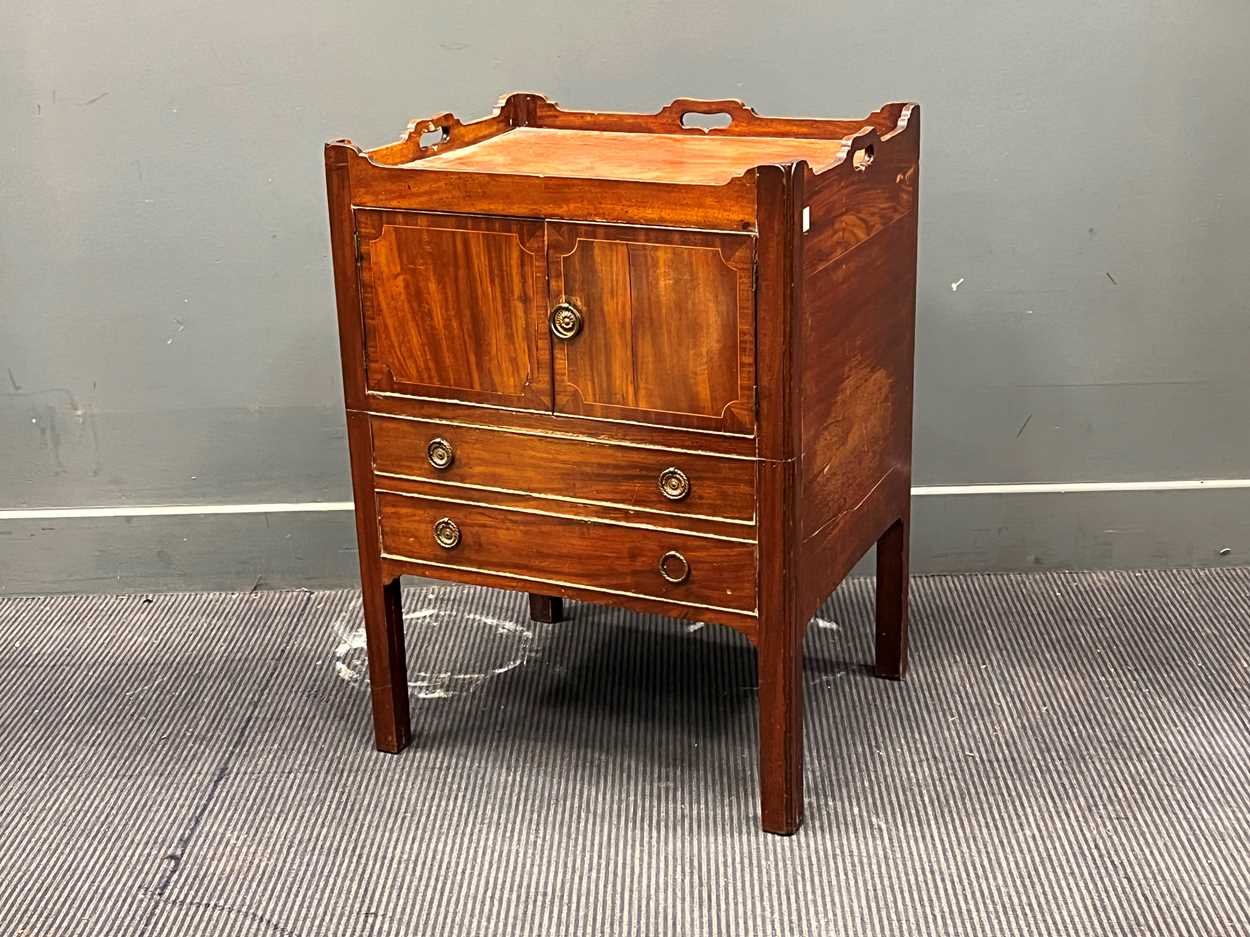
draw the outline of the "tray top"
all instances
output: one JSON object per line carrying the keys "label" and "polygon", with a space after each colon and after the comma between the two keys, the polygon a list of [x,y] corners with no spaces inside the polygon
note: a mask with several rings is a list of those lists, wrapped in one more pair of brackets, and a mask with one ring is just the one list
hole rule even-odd
{"label": "tray top", "polygon": [[806,159],[816,172],[835,161],[846,141],[837,139],[796,139],[776,137],[676,134],[575,130],[534,127],[518,127],[468,146],[431,155],[401,166],[455,171],[695,184],[721,185],[760,165],[786,163]]}

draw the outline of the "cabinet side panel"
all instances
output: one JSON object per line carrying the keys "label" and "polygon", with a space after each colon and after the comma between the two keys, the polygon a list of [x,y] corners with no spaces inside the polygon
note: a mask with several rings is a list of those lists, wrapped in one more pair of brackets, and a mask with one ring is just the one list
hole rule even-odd
{"label": "cabinet side panel", "polygon": [[918,177],[918,126],[914,124],[893,139],[877,145],[873,163],[863,172],[848,166],[824,179],[816,177],[808,206],[810,229],[805,235],[801,272],[799,485],[803,493],[800,524],[801,608],[810,615],[889,525],[906,514],[910,495],[916,252],[916,196]]}
{"label": "cabinet side panel", "polygon": [[854,169],[855,157],[826,172],[809,178],[807,205],[809,230],[803,234],[803,273],[808,277],[916,208],[919,163],[918,142],[918,115],[914,109],[906,127],[887,139],[870,144],[872,159],[860,170]]}

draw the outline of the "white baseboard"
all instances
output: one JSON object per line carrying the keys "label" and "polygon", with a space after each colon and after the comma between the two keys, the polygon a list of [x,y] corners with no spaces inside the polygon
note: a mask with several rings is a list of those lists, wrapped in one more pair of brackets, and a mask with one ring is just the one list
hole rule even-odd
{"label": "white baseboard", "polygon": [[[0,520],[41,520],[62,519],[299,513],[353,511],[354,504],[350,501],[330,502],[296,502],[217,504],[129,505],[12,509],[0,509]],[[1092,482],[1018,483],[915,486],[912,490],[913,497],[932,497],[1113,492],[1149,492],[1240,489],[1250,488],[1250,479],[1194,479],[1121,482]]]}
{"label": "white baseboard", "polygon": [[[19,509],[0,511],[0,593],[130,592],[350,586],[359,580],[351,501],[311,501]],[[1112,569],[1250,564],[1250,480],[1217,479],[1192,481],[933,486],[917,487],[912,508],[911,568],[914,573],[955,573],[1049,569]],[[871,556],[856,571],[872,574]]]}

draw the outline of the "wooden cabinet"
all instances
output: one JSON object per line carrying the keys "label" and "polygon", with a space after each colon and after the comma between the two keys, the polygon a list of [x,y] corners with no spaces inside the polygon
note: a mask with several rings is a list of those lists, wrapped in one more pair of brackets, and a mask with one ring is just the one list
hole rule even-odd
{"label": "wooden cabinet", "polygon": [[[398,577],[413,574],[526,591],[535,618],[558,621],[565,597],[708,621],[739,629],[758,648],[762,825],[771,832],[794,832],[802,818],[802,638],[814,610],[871,545],[877,544],[876,669],[882,676],[901,677],[905,667],[919,110],[914,104],[890,104],[859,120],[768,118],[735,101],[679,100],[652,115],[568,111],[534,94],[513,94],[486,119],[466,124],[449,114],[413,123],[399,142],[367,151],[341,140],[325,148],[331,234],[377,746],[397,752],[411,739]],[[711,132],[685,126],[688,113],[723,113],[731,122]]]}

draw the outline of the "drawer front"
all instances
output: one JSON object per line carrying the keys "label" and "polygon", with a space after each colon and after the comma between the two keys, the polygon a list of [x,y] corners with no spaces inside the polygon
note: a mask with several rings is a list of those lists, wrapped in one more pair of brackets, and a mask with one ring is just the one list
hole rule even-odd
{"label": "drawer front", "polygon": [[754,521],[754,460],[504,431],[472,426],[374,416],[372,422],[375,471],[384,476],[388,474],[549,497],[592,502],[658,513],[721,518],[748,523]]}
{"label": "drawer front", "polygon": [[479,572],[497,573],[535,581],[666,600],[681,604],[745,612],[755,611],[755,543],[466,504],[447,499],[401,495],[380,490],[378,496],[383,552],[391,557]]}

